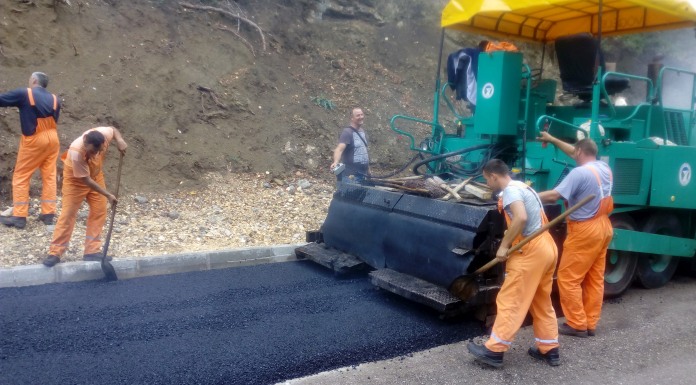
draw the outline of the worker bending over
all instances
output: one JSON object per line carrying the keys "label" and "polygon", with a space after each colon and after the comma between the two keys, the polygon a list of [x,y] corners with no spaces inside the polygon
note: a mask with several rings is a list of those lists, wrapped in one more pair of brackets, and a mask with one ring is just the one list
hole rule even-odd
{"label": "worker bending over", "polygon": [[573,146],[554,137],[546,132],[542,132],[540,140],[551,143],[575,160],[578,167],[573,169],[555,189],[539,193],[543,203],[553,203],[562,198],[568,201],[569,206],[574,204],[591,194],[596,194],[595,198],[570,215],[567,227],[567,236],[565,240],[557,276],[561,305],[567,321],[558,327],[561,334],[580,337],[594,336],[597,324],[600,318],[604,289],[604,274],[607,249],[613,235],[612,225],[608,217],[613,209],[612,186],[612,172],[607,163],[597,160],[598,149],[596,143],[589,139],[582,139]]}
{"label": "worker bending over", "polygon": [[551,298],[554,271],[556,266],[558,254],[557,248],[550,234],[545,232],[533,239],[518,251],[508,255],[508,249],[543,226],[547,221],[540,198],[534,190],[524,183],[511,179],[507,165],[499,159],[493,159],[484,166],[483,175],[489,187],[496,191],[503,191],[499,196],[498,208],[504,213],[508,228],[496,253],[496,259],[506,263],[505,279],[496,299],[497,313],[490,337],[483,346],[470,341],[467,348],[478,360],[495,367],[503,366],[503,353],[508,351],[528,312],[532,314],[535,343],[528,352],[532,357],[543,360],[552,366],[560,365],[557,321]]}
{"label": "worker bending over", "polygon": [[0,95],[0,107],[18,107],[19,111],[22,134],[12,180],[13,204],[12,217],[0,217],[0,224],[21,229],[25,227],[29,209],[29,194],[31,177],[36,169],[40,170],[42,179],[41,212],[39,219],[47,225],[53,224],[56,210],[56,165],[60,147],[57,131],[57,125],[60,109],[60,104],[56,96],[47,91],[48,79],[47,75],[41,72],[33,72],[29,79],[29,87],[16,89]]}
{"label": "worker bending over", "polygon": [[103,161],[110,142],[115,139],[118,150],[124,155],[127,145],[119,131],[113,127],[98,127],[87,131],[83,135],[72,142],[68,151],[60,157],[64,162],[62,196],[62,209],[55,229],[47,258],[43,261],[44,265],[51,267],[60,262],[60,258],[67,249],[74,229],[78,211],[83,201],[87,201],[89,208],[86,227],[86,233],[83,260],[88,261],[100,261],[102,256],[100,252],[101,244],[100,236],[107,212],[107,200],[114,206],[117,202],[116,197],[106,190],[102,168]]}

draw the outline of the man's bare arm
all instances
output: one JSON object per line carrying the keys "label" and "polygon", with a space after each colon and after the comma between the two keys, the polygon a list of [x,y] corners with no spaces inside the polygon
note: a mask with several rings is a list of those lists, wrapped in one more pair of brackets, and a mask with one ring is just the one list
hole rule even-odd
{"label": "man's bare arm", "polygon": [[552,136],[548,132],[542,131],[540,135],[539,140],[546,142],[552,143],[554,145],[570,157],[573,157],[575,149],[576,148],[572,145]]}
{"label": "man's bare arm", "polygon": [[543,203],[554,203],[560,199],[562,199],[562,196],[555,190],[547,190],[549,191],[545,191],[538,193],[538,194],[540,198]]}
{"label": "man's bare arm", "polygon": [[86,176],[81,178],[82,182],[89,187],[95,191],[105,196],[113,206],[117,201],[116,197],[94,181],[90,176]]}
{"label": "man's bare arm", "polygon": [[330,168],[332,169],[340,162],[341,158],[342,155],[346,147],[346,143],[339,143],[335,149],[334,151],[333,158],[333,163],[332,163]]}
{"label": "man's bare arm", "polygon": [[116,140],[116,144],[118,149],[121,153],[121,154],[125,155],[126,149],[128,146],[126,142],[124,140],[120,132],[117,128],[113,127],[112,128],[114,132],[114,139]]}

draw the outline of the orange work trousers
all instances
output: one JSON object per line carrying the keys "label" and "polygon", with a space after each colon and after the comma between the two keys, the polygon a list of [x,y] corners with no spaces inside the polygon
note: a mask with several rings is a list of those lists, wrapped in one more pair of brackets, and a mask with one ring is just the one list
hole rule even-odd
{"label": "orange work trousers", "polygon": [[[86,200],[89,207],[89,212],[86,225],[86,236],[84,248],[84,254],[100,253],[101,247],[101,241],[100,237],[107,214],[107,198],[83,183],[80,179],[74,177],[72,167],[66,164],[64,168],[64,175],[62,191],[62,208],[57,221],[49,251],[49,254],[61,257],[68,248],[77,218],[77,214],[82,203]],[[105,187],[103,172],[101,172],[91,177],[100,186]]]}
{"label": "orange work trousers", "polygon": [[[21,136],[18,154],[14,170],[12,183],[13,195],[13,216],[22,217],[27,217],[29,209],[29,194],[31,177],[38,167],[40,171],[42,180],[41,209],[41,214],[56,214],[56,194],[57,176],[56,167],[60,146],[55,124],[52,118],[39,119],[35,134],[30,136]],[[50,123],[43,120],[53,121],[52,128]]]}
{"label": "orange work trousers", "polygon": [[600,318],[603,298],[605,265],[607,249],[613,235],[612,225],[607,215],[599,215],[593,218],[582,222],[568,221],[568,233],[563,248],[563,253],[559,266],[557,276],[561,305],[568,325],[578,330],[595,329]]}
{"label": "orange work trousers", "polygon": [[514,252],[506,262],[506,274],[504,282],[497,296],[497,315],[493,326],[491,335],[485,345],[490,350],[496,352],[506,352],[510,347],[529,310],[533,318],[533,326],[536,346],[542,354],[558,346],[558,327],[555,313],[551,299],[554,272],[558,257],[557,248],[550,234],[546,232],[530,242],[522,248],[522,252]]}

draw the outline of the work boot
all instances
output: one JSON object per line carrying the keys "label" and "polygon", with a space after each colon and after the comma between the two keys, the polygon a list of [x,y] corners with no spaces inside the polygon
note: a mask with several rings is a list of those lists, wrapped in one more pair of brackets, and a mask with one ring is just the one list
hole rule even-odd
{"label": "work boot", "polygon": [[4,224],[6,226],[11,227],[15,227],[19,229],[23,229],[26,225],[26,218],[24,217],[11,216],[9,217],[0,217],[0,223]]}
{"label": "work boot", "polygon": [[468,351],[475,356],[477,360],[494,367],[498,368],[503,366],[503,360],[504,352],[494,352],[490,350],[485,346],[476,344],[472,341],[470,341],[467,346]]}
{"label": "work boot", "polygon": [[536,346],[529,347],[528,354],[537,359],[544,361],[551,366],[560,366],[560,359],[559,348],[557,347],[550,350],[546,353],[541,353]]}
{"label": "work boot", "polygon": [[588,336],[592,337],[596,335],[596,329],[589,329],[587,330]]}
{"label": "work boot", "polygon": [[43,264],[48,267],[52,267],[58,263],[60,262],[60,258],[58,256],[54,255],[48,255],[48,257],[44,259]]}
{"label": "work boot", "polygon": [[46,225],[53,225],[55,222],[55,214],[43,214],[39,215],[39,221],[43,222]]}
{"label": "work boot", "polygon": [[[92,261],[101,262],[103,254],[101,253],[91,253],[89,254],[84,254],[83,256],[83,260],[86,261]],[[112,261],[113,257],[107,255],[106,259],[104,260],[108,261]]]}
{"label": "work boot", "polygon": [[586,330],[581,330],[575,329],[570,326],[566,323],[564,323],[558,326],[558,332],[561,334],[571,336],[584,338],[588,337],[588,331]]}

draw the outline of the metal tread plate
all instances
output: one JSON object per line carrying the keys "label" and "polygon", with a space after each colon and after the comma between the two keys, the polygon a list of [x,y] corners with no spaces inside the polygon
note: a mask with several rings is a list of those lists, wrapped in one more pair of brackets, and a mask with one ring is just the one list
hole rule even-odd
{"label": "metal tread plate", "polygon": [[301,258],[306,258],[311,260],[340,274],[352,272],[367,268],[367,264],[356,257],[332,248],[325,247],[323,244],[311,243],[304,246],[299,247],[295,249],[296,255]]}
{"label": "metal tread plate", "polygon": [[465,302],[449,293],[446,288],[437,285],[418,278],[389,269],[381,269],[370,272],[370,274],[372,284],[386,290],[414,301],[423,304],[443,313],[450,312],[455,310],[465,305]]}

